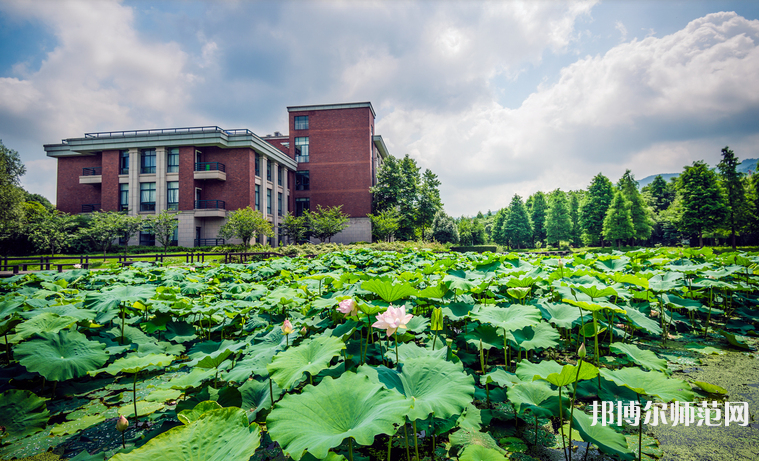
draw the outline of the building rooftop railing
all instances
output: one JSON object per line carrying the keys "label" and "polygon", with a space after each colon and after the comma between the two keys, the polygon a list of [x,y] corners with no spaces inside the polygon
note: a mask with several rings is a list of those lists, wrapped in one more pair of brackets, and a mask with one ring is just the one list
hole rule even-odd
{"label": "building rooftop railing", "polygon": [[85,176],[92,176],[101,175],[102,173],[102,167],[84,167],[82,175]]}
{"label": "building rooftop railing", "polygon": [[189,134],[222,132],[228,135],[254,135],[249,129],[226,129],[216,126],[200,126],[198,127],[166,128],[162,129],[132,130],[85,133],[85,138],[112,138],[135,137],[159,135],[172,134]]}

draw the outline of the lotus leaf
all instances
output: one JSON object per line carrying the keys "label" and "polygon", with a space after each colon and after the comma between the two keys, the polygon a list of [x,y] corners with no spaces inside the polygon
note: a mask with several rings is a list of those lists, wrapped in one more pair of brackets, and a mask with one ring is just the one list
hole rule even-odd
{"label": "lotus leaf", "polygon": [[489,305],[483,306],[476,312],[470,316],[484,323],[488,323],[507,332],[521,329],[531,325],[537,324],[542,318],[540,311],[536,307],[529,305],[521,305],[517,304],[509,307],[493,306]]}
{"label": "lotus leaf", "polygon": [[317,374],[322,370],[328,367],[333,357],[339,354],[346,346],[339,338],[328,336],[320,336],[315,338],[306,340],[296,347],[292,347],[276,355],[267,367],[271,377],[283,390],[288,390],[303,377],[303,373],[308,373],[312,376]]}
{"label": "lotus leaf", "polygon": [[[306,449],[319,460],[325,458],[329,450],[341,444],[346,438],[353,437],[359,445],[371,445],[378,434],[395,434],[395,425],[403,424],[405,415],[409,412],[410,404],[403,396],[392,390],[385,389],[381,384],[371,381],[369,377],[347,372],[337,379],[326,377],[318,386],[306,386],[302,394],[288,394],[276,405],[267,418],[267,425],[272,439],[280,444],[284,452],[296,460],[300,459]],[[306,426],[302,421],[309,421]]]}
{"label": "lotus leaf", "polygon": [[159,354],[151,354],[141,357],[136,354],[131,355],[118,359],[107,367],[93,372],[88,373],[94,375],[104,372],[115,375],[120,372],[133,374],[141,371],[151,366],[165,367],[169,365],[175,360],[174,356]]}
{"label": "lotus leaf", "polygon": [[538,324],[526,327],[516,331],[507,332],[507,337],[516,343],[521,349],[526,350],[544,349],[556,346],[560,337],[558,331],[548,323],[540,322]]}
{"label": "lotus leaf", "polygon": [[598,424],[593,425],[592,418],[580,411],[575,411],[573,415],[574,426],[581,435],[585,441],[593,443],[603,452],[624,460],[631,460],[635,459],[634,453],[629,448],[625,436],[617,432],[609,426]]}
{"label": "lotus leaf", "polygon": [[729,393],[727,390],[717,385],[699,381],[694,381],[693,384],[694,384],[708,393],[725,395]]}
{"label": "lotus leaf", "polygon": [[448,305],[442,306],[443,314],[451,320],[459,320],[468,317],[470,313],[479,309],[475,307],[475,304],[459,303],[452,303]]}
{"label": "lotus leaf", "polygon": [[176,389],[156,389],[147,396],[145,398],[146,401],[157,402],[165,402],[174,400],[178,399],[181,395],[181,391]]}
{"label": "lotus leaf", "polygon": [[413,288],[410,284],[406,283],[395,284],[389,280],[374,279],[363,282],[360,287],[381,297],[386,302],[391,303],[400,299],[404,299],[417,294],[417,290]]}
{"label": "lotus leaf", "polygon": [[552,373],[547,376],[534,376],[533,380],[538,379],[543,379],[554,385],[559,387],[568,385],[581,380],[587,380],[595,378],[598,375],[599,371],[595,366],[587,362],[580,361],[583,366],[567,364],[563,366],[560,373]]}
{"label": "lotus leaf", "polygon": [[516,375],[507,371],[500,367],[497,367],[489,373],[483,376],[480,380],[481,383],[494,383],[499,386],[508,388],[517,383],[521,381]]}
{"label": "lotus leaf", "polygon": [[561,374],[563,366],[554,361],[544,360],[539,363],[535,364],[526,360],[522,360],[517,364],[516,375],[520,380],[528,382],[533,381],[535,376],[546,377],[552,373]]}
{"label": "lotus leaf", "polygon": [[461,461],[504,461],[508,459],[499,451],[491,448],[486,448],[479,445],[472,444],[467,446],[460,455],[458,459]]}
{"label": "lotus leaf", "polygon": [[537,307],[541,310],[544,319],[562,328],[572,328],[574,322],[580,319],[580,313],[577,308],[568,304],[558,303],[541,302]]}
{"label": "lotus leaf", "polygon": [[249,419],[253,419],[259,410],[271,408],[272,397],[270,391],[274,391],[273,400],[279,400],[283,392],[276,383],[272,382],[270,387],[269,380],[260,381],[256,380],[248,380],[239,388],[242,398],[242,408],[248,412]]}
{"label": "lotus leaf", "polygon": [[173,378],[166,383],[161,385],[162,388],[181,389],[181,390],[198,387],[206,380],[212,379],[216,372],[212,369],[194,368],[190,373],[184,374]]}
{"label": "lotus leaf", "polygon": [[86,415],[71,421],[67,421],[63,423],[54,426],[51,430],[51,435],[61,436],[60,435],[72,434],[105,421],[105,416],[101,414],[102,415]]}
{"label": "lotus leaf", "polygon": [[16,339],[21,340],[26,339],[36,334],[43,333],[56,333],[61,330],[68,328],[78,321],[76,317],[62,316],[52,313],[45,312],[16,326]]}
{"label": "lotus leaf", "polygon": [[179,461],[201,459],[205,461],[248,461],[260,444],[260,428],[255,424],[250,424],[243,410],[231,407],[206,412],[198,419],[190,424],[176,427],[151,439],[144,445],[129,453],[115,455],[110,461],[154,461],[158,459],[169,459]]}
{"label": "lotus leaf", "polygon": [[614,352],[628,356],[631,360],[649,370],[662,371],[667,372],[667,361],[658,357],[655,353],[647,350],[641,349],[634,345],[625,343],[615,342],[610,345],[610,349]]}
{"label": "lotus leaf", "polygon": [[741,349],[749,350],[752,348],[747,344],[738,338],[740,337],[722,330],[719,330],[718,333],[725,337],[730,344]]}
{"label": "lotus leaf", "polygon": [[466,428],[462,428],[448,436],[452,447],[463,446],[463,447],[474,446],[480,446],[484,448],[500,451],[501,449],[490,434],[481,432],[477,430]]}
{"label": "lotus leaf", "polygon": [[627,307],[625,310],[625,314],[636,327],[640,328],[649,333],[655,335],[662,335],[662,330],[660,324],[652,319],[634,307]]}
{"label": "lotus leaf", "polygon": [[46,400],[39,397],[30,391],[12,389],[0,394],[0,426],[4,427],[6,432],[12,436],[17,436],[22,437],[43,430],[46,425],[50,415],[45,403]]}
{"label": "lotus leaf", "polygon": [[186,425],[188,425],[197,420],[204,414],[209,411],[221,409],[222,407],[218,402],[211,400],[204,401],[196,405],[193,409],[180,411],[177,415],[178,420]]}
{"label": "lotus leaf", "polygon": [[542,417],[547,418],[559,415],[559,400],[558,395],[550,386],[546,381],[534,381],[532,382],[523,382],[510,387],[507,391],[508,398],[515,406],[520,413],[524,414],[528,409],[532,416]]}
{"label": "lotus leaf", "polygon": [[[161,410],[165,407],[163,402],[146,401],[142,400],[136,402],[137,412],[137,416],[145,416]],[[134,403],[129,403],[118,408],[118,414],[122,415],[129,418],[134,417]]]}
{"label": "lotus leaf", "polygon": [[103,350],[106,346],[101,343],[87,340],[85,335],[74,330],[61,330],[56,333],[38,333],[42,339],[28,341],[15,347],[15,352],[20,363],[30,371],[39,373],[47,379],[53,381],[62,381],[83,376],[89,372],[98,369],[108,360],[108,355]]}
{"label": "lotus leaf", "polygon": [[639,394],[659,397],[662,401],[667,402],[674,400],[681,401],[692,401],[694,396],[688,383],[679,379],[669,378],[664,374],[654,371],[646,372],[637,368],[625,368],[618,370],[613,370],[601,369],[601,375],[606,379],[628,388]]}

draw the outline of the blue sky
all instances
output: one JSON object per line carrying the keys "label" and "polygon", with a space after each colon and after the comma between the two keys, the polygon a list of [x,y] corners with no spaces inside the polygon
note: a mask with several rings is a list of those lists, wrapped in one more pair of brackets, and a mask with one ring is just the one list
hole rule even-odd
{"label": "blue sky", "polygon": [[601,171],[615,182],[628,167],[639,179],[654,173],[676,172],[696,159],[717,163],[721,147],[729,144],[740,158],[759,158],[759,1],[583,1],[579,2],[375,1],[243,1],[209,2],[66,0],[0,1],[0,137],[5,145],[19,151],[28,169],[23,185],[55,201],[55,160],[45,157],[42,145],[94,131],[205,125],[250,129],[261,135],[286,130],[286,106],[371,100],[378,115],[377,128],[394,156],[412,155],[421,166],[439,174],[445,209],[454,216],[507,206],[514,193],[584,188]]}

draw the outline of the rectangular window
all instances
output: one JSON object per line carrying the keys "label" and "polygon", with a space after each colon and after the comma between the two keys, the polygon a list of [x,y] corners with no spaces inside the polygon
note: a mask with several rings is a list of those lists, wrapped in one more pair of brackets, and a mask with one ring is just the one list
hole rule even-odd
{"label": "rectangular window", "polygon": [[167,173],[174,173],[178,172],[179,168],[179,148],[170,148],[167,153],[168,157],[167,158]]}
{"label": "rectangular window", "polygon": [[156,173],[156,153],[155,149],[145,149],[141,151],[141,174],[147,174]]}
{"label": "rectangular window", "polygon": [[309,129],[309,123],[308,116],[295,116],[294,119],[294,129],[297,130],[305,130]]}
{"label": "rectangular window", "polygon": [[283,185],[283,168],[280,166],[279,165],[277,174],[278,180],[278,185],[281,186]]}
{"label": "rectangular window", "polygon": [[169,245],[172,246],[178,246],[178,224],[174,229],[172,236],[172,238]]}
{"label": "rectangular window", "polygon": [[310,210],[310,198],[295,198],[295,216],[302,216],[305,210]]}
{"label": "rectangular window", "polygon": [[260,202],[260,185],[255,185],[255,210],[261,211]]}
{"label": "rectangular window", "polygon": [[272,165],[271,161],[268,161],[267,159],[267,181],[272,181]]}
{"label": "rectangular window", "polygon": [[121,183],[119,186],[119,211],[128,211],[129,184],[125,183]]}
{"label": "rectangular window", "polygon": [[140,183],[140,211],[155,211],[155,203],[156,187],[156,183]]}
{"label": "rectangular window", "polygon": [[272,213],[272,191],[271,189],[267,189],[267,214],[271,215]]}
{"label": "rectangular window", "polygon": [[153,233],[141,231],[140,234],[140,245],[145,246],[155,246],[155,236]]}
{"label": "rectangular window", "polygon": [[260,176],[260,158],[259,154],[255,154],[255,176],[261,177]]}
{"label": "rectangular window", "polygon": [[167,183],[167,210],[178,210],[179,198],[179,188],[178,181],[171,181]]}
{"label": "rectangular window", "polygon": [[119,174],[124,175],[129,173],[129,150],[121,150],[119,154]]}
{"label": "rectangular window", "polygon": [[280,192],[278,192],[277,207],[277,211],[279,216],[283,216],[283,203],[282,198],[283,200],[283,194]]}
{"label": "rectangular window", "polygon": [[310,173],[307,169],[302,171],[297,171],[295,177],[296,186],[296,190],[310,190]]}
{"label": "rectangular window", "polygon": [[295,158],[296,162],[304,163],[309,162],[309,137],[296,137],[294,141],[295,141]]}

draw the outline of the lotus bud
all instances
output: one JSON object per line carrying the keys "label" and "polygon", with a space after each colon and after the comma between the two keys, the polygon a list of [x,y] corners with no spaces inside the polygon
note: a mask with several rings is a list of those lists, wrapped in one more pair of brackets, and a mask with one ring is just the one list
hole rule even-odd
{"label": "lotus bud", "polygon": [[431,331],[439,331],[443,329],[443,317],[442,308],[438,307],[432,311],[431,320]]}
{"label": "lotus bud", "polygon": [[122,415],[120,415],[116,423],[116,429],[120,432],[124,432],[128,427],[128,420]]}
{"label": "lotus bud", "polygon": [[579,348],[578,351],[578,355],[580,358],[584,358],[586,355],[586,349],[584,341]]}
{"label": "lotus bud", "polygon": [[300,333],[302,335],[306,335],[308,331],[306,327],[305,326],[301,328]]}
{"label": "lotus bud", "polygon": [[291,323],[288,319],[286,319],[283,324],[281,328],[282,330],[282,334],[287,335],[288,335],[293,332],[294,329]]}
{"label": "lotus bud", "polygon": [[339,312],[344,314],[346,318],[350,316],[356,316],[358,313],[358,309],[357,304],[354,299],[349,298],[339,302],[338,308],[337,309]]}

